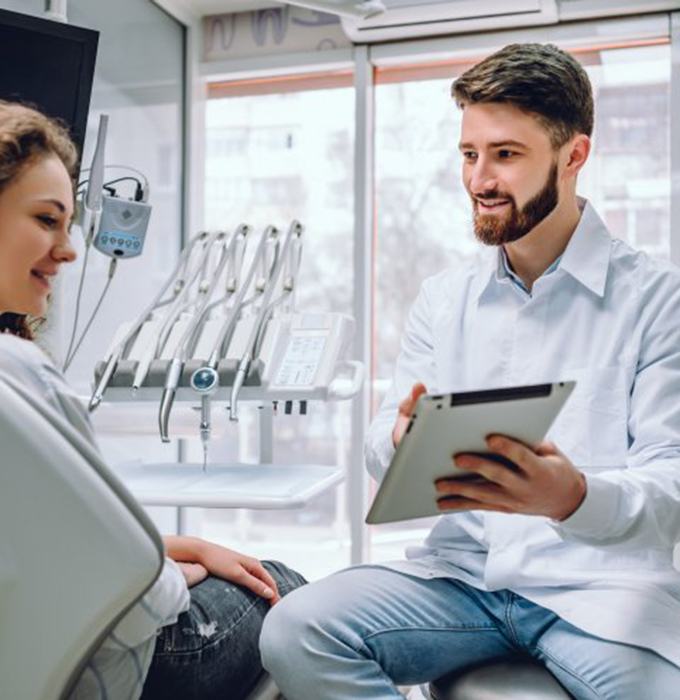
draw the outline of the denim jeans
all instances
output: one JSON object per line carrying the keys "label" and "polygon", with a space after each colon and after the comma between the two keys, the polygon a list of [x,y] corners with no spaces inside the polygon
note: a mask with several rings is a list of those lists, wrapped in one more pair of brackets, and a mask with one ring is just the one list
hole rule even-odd
{"label": "denim jeans", "polygon": [[395,686],[426,683],[467,666],[509,655],[527,654],[543,664],[577,700],[665,700],[679,696],[680,669],[649,650],[596,638],[574,627],[551,612],[509,591],[484,592],[452,579],[421,579],[384,568],[366,566],[344,571],[296,591],[274,608],[264,623],[260,645],[264,665],[288,700],[389,700],[402,697]]}
{"label": "denim jeans", "polygon": [[[258,647],[258,641],[263,620],[270,609],[269,603],[246,589],[218,578],[210,577],[190,589],[191,599],[190,610],[180,615],[176,623],[161,629],[157,638],[153,660],[144,685],[142,700],[239,700],[246,697],[261,675],[262,669]],[[266,561],[262,563],[276,581],[281,596],[306,583],[303,577],[279,563]]]}

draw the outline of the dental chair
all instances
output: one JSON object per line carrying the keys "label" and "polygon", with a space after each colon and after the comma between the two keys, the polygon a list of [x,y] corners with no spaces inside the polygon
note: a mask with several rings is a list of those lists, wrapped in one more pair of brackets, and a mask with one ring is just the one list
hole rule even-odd
{"label": "dental chair", "polygon": [[[65,700],[99,644],[157,579],[163,565],[163,546],[159,534],[147,515],[102,461],[93,448],[66,421],[10,377],[0,372],[0,443],[2,458],[0,465],[0,697],[4,700]],[[251,695],[251,700],[271,700],[277,695],[265,677]]]}
{"label": "dental chair", "polygon": [[568,700],[572,698],[545,667],[528,657],[519,656],[500,659],[482,664],[442,678],[431,684],[429,689],[432,700]]}

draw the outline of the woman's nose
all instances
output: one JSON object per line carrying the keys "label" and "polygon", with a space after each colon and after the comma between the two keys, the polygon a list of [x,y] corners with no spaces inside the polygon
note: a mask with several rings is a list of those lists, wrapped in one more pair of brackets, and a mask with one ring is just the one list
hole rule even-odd
{"label": "woman's nose", "polygon": [[73,262],[76,258],[77,254],[68,237],[67,236],[64,240],[55,245],[52,251],[52,256],[54,260],[63,263]]}

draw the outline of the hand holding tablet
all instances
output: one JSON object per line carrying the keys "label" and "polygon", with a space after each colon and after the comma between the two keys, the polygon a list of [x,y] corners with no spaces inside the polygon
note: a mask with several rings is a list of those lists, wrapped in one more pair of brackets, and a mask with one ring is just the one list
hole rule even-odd
{"label": "hand holding tablet", "polygon": [[558,383],[429,396],[415,389],[400,407],[400,411],[418,393],[417,403],[402,437],[398,433],[399,418],[393,434],[395,442],[401,437],[396,452],[365,521],[372,524],[435,515],[443,511],[476,509],[539,514],[563,520],[576,509],[585,495],[585,481],[582,475],[554,445],[541,442],[574,387],[574,381]]}

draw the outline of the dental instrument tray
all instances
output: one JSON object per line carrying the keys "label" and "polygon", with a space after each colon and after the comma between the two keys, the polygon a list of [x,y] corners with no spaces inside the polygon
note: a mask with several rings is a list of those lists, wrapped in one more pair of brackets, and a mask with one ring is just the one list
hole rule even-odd
{"label": "dental instrument tray", "polygon": [[[265,324],[258,355],[251,361],[239,394],[241,400],[281,401],[286,400],[339,400],[351,398],[360,389],[363,373],[359,363],[343,360],[353,336],[354,322],[350,317],[339,313],[285,313],[271,319]],[[173,344],[169,345],[168,355],[148,361],[142,382],[136,383],[148,338],[157,329],[149,328],[132,347],[126,359],[120,359],[108,381],[106,399],[110,401],[158,401],[171,367]],[[236,321],[229,349],[214,365],[219,377],[219,387],[212,398],[213,402],[229,402],[247,337],[253,325],[252,317]],[[197,397],[191,386],[191,376],[208,362],[208,350],[218,331],[218,322],[207,321],[198,341],[193,356],[184,361],[177,383],[177,401],[196,401]],[[106,370],[106,362],[100,360],[95,367],[95,382],[99,383]],[[123,324],[114,338],[113,346],[127,333],[130,324]]]}
{"label": "dental instrument tray", "polygon": [[343,479],[343,470],[337,467],[308,464],[283,465],[238,463],[230,464],[211,464],[207,471],[203,471],[199,464],[160,463],[156,464],[129,463],[117,466],[115,472],[140,503],[147,506],[169,506],[215,508],[283,509],[302,508],[315,496],[336,485]]}
{"label": "dental instrument tray", "polygon": [[[490,454],[485,439],[492,434],[506,435],[528,445],[538,444],[544,438],[575,386],[573,380],[555,383],[438,395],[424,395],[419,398],[405,433],[395,453],[366,518],[368,524],[384,523],[443,514],[437,504],[437,498],[442,496],[436,491],[435,480],[444,477],[454,477],[464,479],[481,478],[454,465],[453,456],[460,453]],[[492,459],[506,463],[497,454]]]}

